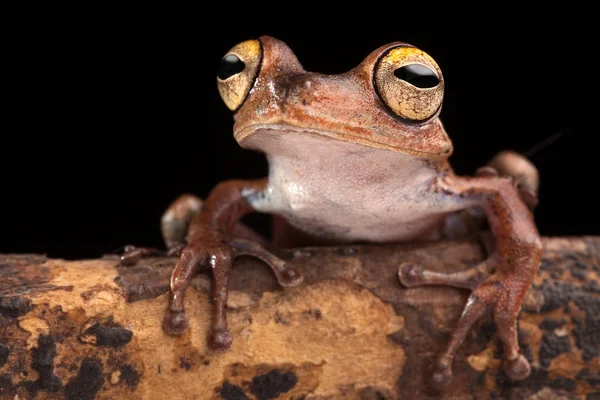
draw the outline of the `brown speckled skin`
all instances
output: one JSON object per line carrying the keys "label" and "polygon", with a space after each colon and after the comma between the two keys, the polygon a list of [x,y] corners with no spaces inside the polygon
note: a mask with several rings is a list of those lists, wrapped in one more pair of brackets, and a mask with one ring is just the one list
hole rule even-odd
{"label": "brown speckled skin", "polygon": [[[359,65],[347,73],[330,76],[305,71],[291,50],[282,42],[270,37],[260,37],[260,46],[245,47],[243,54],[248,57],[248,48],[260,48],[258,73],[243,102],[234,109],[234,136],[242,147],[264,152],[269,156],[271,170],[269,178],[255,181],[227,181],[216,186],[204,203],[186,197],[174,203],[163,218],[163,236],[172,253],[180,253],[180,260],[172,274],[170,303],[164,326],[168,333],[181,334],[189,327],[183,306],[183,296],[194,274],[201,268],[212,268],[215,314],[209,342],[214,350],[229,349],[232,338],[227,326],[226,309],[228,275],[235,255],[248,254],[260,258],[274,270],[280,283],[285,286],[299,285],[303,280],[301,274],[270,253],[237,223],[246,213],[258,211],[274,213],[281,229],[274,234],[279,243],[292,244],[279,237],[288,229],[316,242],[395,241],[439,238],[443,219],[464,209],[476,209],[485,215],[495,240],[495,250],[484,263],[465,273],[444,274],[424,270],[414,265],[402,265],[398,273],[400,281],[406,286],[441,284],[472,289],[472,293],[445,350],[434,365],[433,384],[444,386],[450,381],[453,357],[473,324],[488,312],[493,313],[499,337],[504,346],[505,372],[516,381],[530,375],[530,366],[519,350],[516,325],[523,297],[530,287],[540,263],[542,246],[531,212],[537,201],[537,177],[530,179],[534,171],[513,169],[514,154],[494,159],[493,166],[484,169],[475,177],[457,177],[446,160],[452,153],[452,144],[438,117],[440,109],[417,123],[393,114],[374,86],[374,71],[380,59],[390,50],[401,46],[416,54],[421,52],[403,43],[393,43],[376,49]],[[436,72],[440,80],[439,86],[430,90],[443,90],[443,78],[437,66],[422,58],[423,62]],[[352,160],[356,153],[360,155],[358,163]],[[321,170],[310,170],[316,162]],[[393,164],[394,169],[390,173],[385,167]],[[332,189],[327,198],[323,188]],[[230,87],[228,91],[249,89]],[[125,262],[135,253],[124,255]],[[186,237],[181,232],[189,225]],[[334,236],[331,228],[340,228]],[[356,203],[365,210],[357,211]],[[334,215],[342,209],[342,217]]]}

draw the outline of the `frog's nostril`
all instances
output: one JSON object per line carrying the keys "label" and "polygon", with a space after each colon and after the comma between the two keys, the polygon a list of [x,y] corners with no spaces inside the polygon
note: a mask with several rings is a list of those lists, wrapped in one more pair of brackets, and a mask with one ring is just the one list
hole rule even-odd
{"label": "frog's nostril", "polygon": [[233,54],[229,54],[222,58],[218,74],[219,79],[224,80],[243,71],[245,68],[245,64],[240,58]]}

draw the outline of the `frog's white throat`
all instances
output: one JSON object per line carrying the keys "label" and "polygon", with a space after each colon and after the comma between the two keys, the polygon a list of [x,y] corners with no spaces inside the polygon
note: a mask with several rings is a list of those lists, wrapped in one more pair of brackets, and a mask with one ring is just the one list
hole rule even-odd
{"label": "frog's white throat", "polygon": [[243,147],[265,152],[269,162],[269,181],[266,193],[252,205],[259,211],[279,213],[294,225],[310,233],[332,235],[341,240],[385,240],[409,237],[429,227],[436,212],[431,210],[431,185],[438,172],[436,165],[429,160],[400,152],[391,151],[333,139],[322,135],[294,130],[282,130],[267,129],[255,132],[242,142]]}

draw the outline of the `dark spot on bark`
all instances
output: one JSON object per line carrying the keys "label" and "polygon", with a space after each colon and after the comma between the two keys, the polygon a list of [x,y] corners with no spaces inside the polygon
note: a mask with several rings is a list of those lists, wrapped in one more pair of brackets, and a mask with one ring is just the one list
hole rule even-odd
{"label": "dark spot on bark", "polygon": [[138,385],[140,380],[140,375],[131,365],[127,364],[121,367],[120,370],[121,375],[120,376],[120,381],[126,384],[131,390],[135,390]]}
{"label": "dark spot on bark", "polygon": [[119,348],[127,344],[132,340],[133,332],[124,328],[111,320],[110,320],[104,324],[96,323],[87,329],[80,335],[79,340],[85,343],[82,339],[83,336],[96,336],[95,345],[105,347]]}
{"label": "dark spot on bark", "polygon": [[203,365],[207,366],[210,365],[210,361],[206,360],[204,360],[203,363]]}
{"label": "dark spot on bark", "polygon": [[2,344],[0,344],[0,368],[1,368],[5,365],[8,360],[8,357],[10,353],[10,348]]}
{"label": "dark spot on bark", "polygon": [[582,281],[587,279],[587,276],[586,271],[577,269],[573,269],[569,272],[571,272],[571,274],[575,279],[582,280]]}
{"label": "dark spot on bark", "polygon": [[590,369],[586,368],[581,369],[575,377],[579,381],[583,380],[587,381],[593,387],[600,387],[600,375],[596,374],[591,375]]}
{"label": "dark spot on bark", "polygon": [[569,304],[568,304],[564,306],[564,312],[568,314],[571,312],[571,308]]}
{"label": "dark spot on bark", "polygon": [[556,267],[555,263],[545,258],[542,258],[539,270],[547,271],[554,270]]}
{"label": "dark spot on bark", "polygon": [[187,370],[188,372],[191,368],[191,364],[189,360],[184,357],[180,357],[180,368],[183,368]]}
{"label": "dark spot on bark", "polygon": [[367,387],[359,391],[359,400],[387,400],[393,398],[389,394],[382,390],[377,388]]}
{"label": "dark spot on bark", "polygon": [[279,324],[285,325],[289,325],[291,317],[289,315],[280,313],[281,312],[276,312],[275,315],[275,322]]}
{"label": "dark spot on bark", "polygon": [[566,324],[566,320],[564,319],[558,320],[550,318],[546,318],[540,323],[539,327],[541,330],[552,331]]}
{"label": "dark spot on bark", "polygon": [[490,342],[496,333],[496,329],[495,325],[493,321],[484,321],[486,322],[482,323],[477,336],[480,340],[486,344]]}
{"label": "dark spot on bark", "polygon": [[544,332],[540,346],[539,355],[539,363],[542,368],[547,369],[550,365],[551,361],[559,355],[571,351],[570,341],[568,336],[558,336],[551,332]]}
{"label": "dark spot on bark", "polygon": [[38,346],[33,348],[31,352],[31,368],[38,372],[39,377],[35,382],[29,381],[24,382],[23,386],[33,393],[37,393],[38,390],[53,392],[57,392],[62,388],[62,384],[59,379],[54,373],[54,360],[56,356],[56,344],[53,336],[49,335],[40,335],[38,339]]}
{"label": "dark spot on bark", "polygon": [[566,305],[580,293],[580,289],[576,287],[571,283],[555,282],[552,284],[544,284],[536,288],[540,290],[544,297],[544,303],[541,308],[540,312],[547,312],[555,310]]}
{"label": "dark spot on bark", "polygon": [[88,301],[97,295],[99,292],[104,291],[108,291],[112,290],[112,287],[108,285],[104,284],[96,284],[88,290],[86,291],[81,292],[80,296],[85,300]]}
{"label": "dark spot on bark", "polygon": [[573,330],[573,334],[577,345],[583,352],[582,357],[583,361],[588,362],[599,355],[600,341],[600,298],[594,297],[583,294],[575,299],[575,303],[585,314],[585,320],[572,318],[576,326]]}
{"label": "dark spot on bark", "polygon": [[551,381],[549,386],[555,389],[563,390],[569,392],[574,392],[577,386],[575,381],[574,380],[562,377],[557,377]]}
{"label": "dark spot on bark", "polygon": [[587,378],[590,374],[590,372],[588,368],[584,368],[580,370],[575,377],[577,378],[575,379],[581,380]]}
{"label": "dark spot on bark", "polygon": [[526,397],[532,393],[536,393],[548,385],[548,372],[545,370],[532,367],[531,375],[525,380],[515,382],[510,380],[502,370],[497,374],[496,383],[501,390],[500,397],[502,399],[521,399]]}
{"label": "dark spot on bark", "polygon": [[523,355],[527,360],[530,364],[534,362],[534,358],[533,349],[528,344],[521,342],[520,343],[521,351]]}
{"label": "dark spot on bark", "polygon": [[0,315],[2,315],[15,318],[26,314],[33,309],[30,300],[21,296],[11,296],[0,298]]}
{"label": "dark spot on bark", "polygon": [[320,310],[321,309],[311,309],[309,310],[304,312],[304,315],[310,318],[313,318],[317,320],[321,320],[322,318],[322,314]]}
{"label": "dark spot on bark", "polygon": [[587,291],[591,293],[600,294],[600,284],[596,281],[594,280],[586,282],[583,286],[582,285],[583,290]]}
{"label": "dark spot on bark", "polygon": [[8,395],[8,396],[12,397],[16,395],[16,389],[14,385],[12,384],[12,380],[10,374],[3,374],[1,375],[0,376],[0,396],[4,396]]}
{"label": "dark spot on bark", "polygon": [[231,384],[226,380],[219,392],[223,400],[250,400],[245,394],[243,390],[239,386]]}
{"label": "dark spot on bark", "polygon": [[279,370],[273,370],[266,374],[254,377],[251,384],[251,392],[260,400],[276,399],[280,394],[290,391],[297,383],[297,376],[292,372],[283,372]]}
{"label": "dark spot on bark", "polygon": [[94,399],[104,383],[104,379],[102,375],[102,366],[100,360],[93,358],[85,358],[82,363],[77,376],[70,380],[65,387],[65,396],[67,400],[92,400]]}
{"label": "dark spot on bark", "polygon": [[469,379],[470,385],[470,392],[475,393],[480,392],[481,390],[485,385],[486,379],[486,375],[483,373],[479,373],[471,379]]}

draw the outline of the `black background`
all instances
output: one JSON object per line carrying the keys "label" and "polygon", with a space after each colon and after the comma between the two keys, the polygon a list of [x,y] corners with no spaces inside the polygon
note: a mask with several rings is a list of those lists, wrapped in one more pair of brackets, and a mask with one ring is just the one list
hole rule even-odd
{"label": "black background", "polygon": [[240,149],[231,135],[232,117],[218,96],[215,77],[220,59],[235,43],[267,33],[285,41],[292,47],[307,70],[335,73],[351,69],[376,47],[395,40],[410,42],[431,54],[443,69],[447,87],[442,118],[456,148],[451,160],[458,174],[470,174],[501,149],[524,151],[561,130],[562,137],[532,157],[542,174],[541,203],[535,215],[543,235],[600,235],[596,188],[599,165],[595,138],[598,130],[584,127],[585,121],[595,116],[586,109],[588,85],[597,74],[589,55],[593,47],[583,19],[587,12],[573,3],[549,6],[483,2],[466,5],[450,2],[346,3],[333,10],[323,10],[323,4],[249,2],[244,5],[223,2],[209,6],[147,7],[30,8],[0,12],[2,29],[1,120],[0,252],[43,252],[59,258],[96,257],[125,244],[162,246],[158,222],[165,207],[183,191],[205,196],[218,181],[234,178],[254,178],[266,175],[268,167],[262,155]]}

